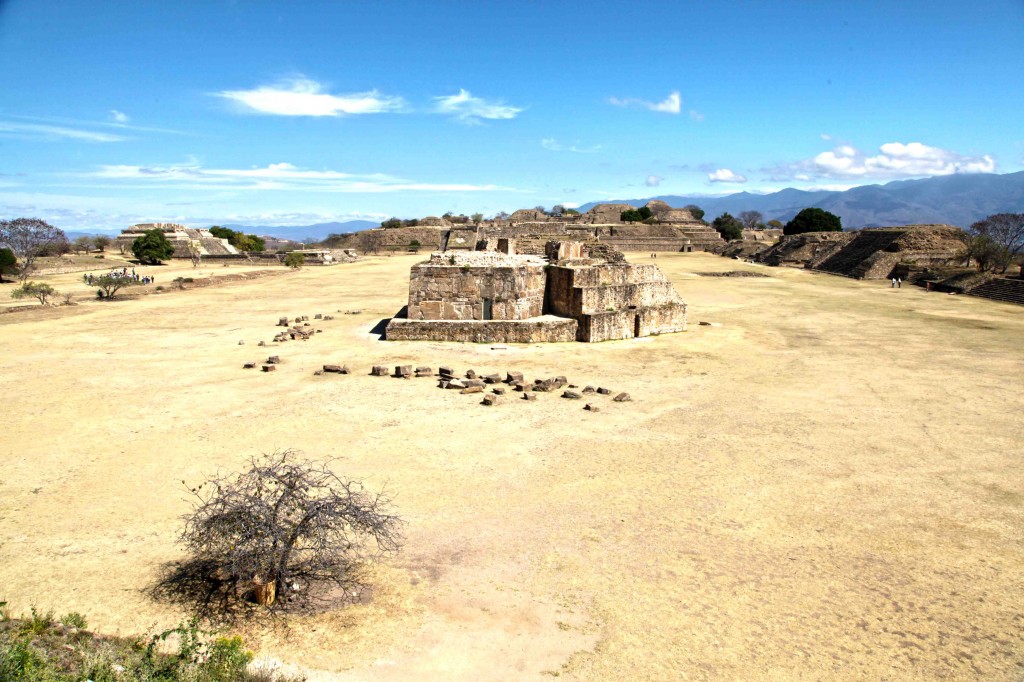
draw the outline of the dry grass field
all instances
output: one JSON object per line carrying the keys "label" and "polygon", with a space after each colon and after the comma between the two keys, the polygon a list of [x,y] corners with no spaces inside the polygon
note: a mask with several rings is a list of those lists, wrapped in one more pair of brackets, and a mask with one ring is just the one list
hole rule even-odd
{"label": "dry grass field", "polygon": [[[290,446],[314,458],[338,457],[338,470],[388,490],[406,522],[406,548],[373,573],[372,598],[344,609],[244,633],[261,658],[302,666],[312,679],[361,680],[996,679],[1021,679],[1024,662],[1024,489],[1020,445],[1024,435],[1024,310],[1010,305],[787,269],[768,269],[699,253],[657,258],[691,308],[689,332],[633,341],[536,346],[382,342],[370,330],[406,302],[409,266],[424,256],[393,256],[127,300],[0,315],[3,432],[0,448],[0,596],[17,613],[36,607],[82,612],[99,632],[141,634],[176,624],[183,614],[144,596],[162,564],[180,557],[174,540],[187,505],[181,482],[197,483],[219,468],[237,469],[252,455]],[[370,365],[405,363],[492,371],[521,370],[529,379],[564,374],[573,383],[630,392],[630,404],[595,395],[597,414],[555,393],[483,407],[476,396],[438,390],[434,381],[369,377]],[[279,315],[334,314],[313,339],[267,349]],[[692,272],[755,269],[770,278],[715,278]],[[275,374],[241,369],[274,352],[283,358]],[[349,364],[354,375],[312,375],[325,362]],[[188,264],[158,269],[158,284],[192,271]],[[80,273],[49,277],[59,289],[79,286]],[[216,266],[196,276],[240,272]]]}

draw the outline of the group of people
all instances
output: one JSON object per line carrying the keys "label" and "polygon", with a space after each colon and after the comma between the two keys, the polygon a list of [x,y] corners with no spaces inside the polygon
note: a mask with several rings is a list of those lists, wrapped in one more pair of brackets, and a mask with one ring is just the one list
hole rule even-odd
{"label": "group of people", "polygon": [[891,288],[901,288],[902,281],[900,277],[893,277],[891,283]]}
{"label": "group of people", "polygon": [[[139,276],[133,267],[129,273],[127,267],[124,267],[119,270],[115,269],[108,273],[108,277],[116,278],[131,279],[142,284],[149,284],[155,282],[155,277],[151,276]],[[94,275],[91,273],[83,274],[83,281],[91,286],[94,282]]]}

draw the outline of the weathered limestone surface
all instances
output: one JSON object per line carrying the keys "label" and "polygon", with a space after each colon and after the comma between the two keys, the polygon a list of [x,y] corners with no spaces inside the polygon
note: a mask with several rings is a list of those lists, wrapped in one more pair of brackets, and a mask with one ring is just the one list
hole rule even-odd
{"label": "weathered limestone surface", "polygon": [[412,267],[410,279],[408,314],[409,320],[482,320],[487,317],[488,305],[491,320],[522,320],[543,314],[545,274],[543,262],[526,257],[484,252],[463,254],[433,254],[430,260]]}
{"label": "weathered limestone surface", "polygon": [[513,320],[491,321],[463,320],[417,320],[394,318],[389,324],[386,331],[386,339],[400,341],[422,340],[485,343],[503,342],[508,343],[569,342],[577,340],[577,320],[548,316],[535,319],[518,321]]}

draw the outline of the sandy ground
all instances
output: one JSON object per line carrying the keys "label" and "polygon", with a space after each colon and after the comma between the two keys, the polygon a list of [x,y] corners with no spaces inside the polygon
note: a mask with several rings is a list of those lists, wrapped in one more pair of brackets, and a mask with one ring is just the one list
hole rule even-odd
{"label": "sandy ground", "polygon": [[[703,254],[677,254],[657,258],[690,306],[690,332],[654,338],[589,345],[508,346],[379,341],[369,330],[404,304],[411,256],[383,258],[129,301],[0,315],[4,436],[0,442],[0,596],[18,613],[36,607],[83,612],[98,631],[139,634],[176,624],[182,614],[143,596],[161,564],[180,557],[174,539],[187,504],[181,482],[197,483],[219,467],[237,468],[251,455],[292,446],[312,457],[340,457],[340,470],[390,492],[407,524],[405,549],[374,573],[372,600],[343,610],[296,620],[288,628],[246,633],[262,658],[300,665],[316,680],[709,679],[1020,679],[1024,662],[1024,482],[1019,451],[1024,429],[1024,310],[1015,306],[794,270],[763,268]],[[528,378],[566,374],[572,382],[629,391],[635,401],[618,404],[598,395],[600,413],[554,394],[487,407],[429,381],[367,377],[376,363],[524,371]],[[279,315],[334,314],[313,339],[276,348],[284,363],[275,374],[241,370],[244,361],[264,359]],[[692,272],[739,269],[764,271],[769,278],[701,278]],[[353,376],[312,376],[324,362],[349,364]]]}

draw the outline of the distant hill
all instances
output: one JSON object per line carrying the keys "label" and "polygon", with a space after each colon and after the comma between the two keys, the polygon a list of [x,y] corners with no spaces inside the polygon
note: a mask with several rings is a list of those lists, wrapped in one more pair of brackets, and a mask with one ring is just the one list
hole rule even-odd
{"label": "distant hill", "polygon": [[786,222],[805,207],[819,207],[840,216],[845,228],[892,226],[921,223],[943,223],[965,227],[994,213],[1007,212],[1024,212],[1024,171],[1010,174],[958,174],[921,179],[895,181],[882,185],[866,185],[843,191],[806,191],[789,188],[774,193],[761,195],[744,192],[718,197],[665,195],[639,199],[592,202],[582,205],[578,210],[585,212],[598,203],[627,203],[639,207],[652,199],[662,200],[677,208],[693,203],[706,211],[705,220],[710,220],[725,212],[735,215],[744,210],[759,210],[767,220],[776,219]]}
{"label": "distant hill", "polygon": [[259,236],[270,236],[298,241],[309,239],[321,240],[329,234],[340,234],[364,230],[379,227],[381,223],[362,220],[343,222],[332,222],[301,226],[249,226],[233,224],[224,224],[223,227],[249,234],[255,234]]}

